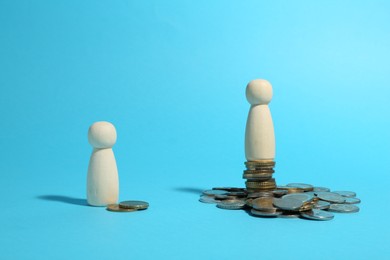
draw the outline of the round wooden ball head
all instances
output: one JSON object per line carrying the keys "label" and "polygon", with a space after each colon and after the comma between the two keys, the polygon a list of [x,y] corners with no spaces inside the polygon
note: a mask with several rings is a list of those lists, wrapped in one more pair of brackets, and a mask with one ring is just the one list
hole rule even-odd
{"label": "round wooden ball head", "polygon": [[112,148],[116,142],[117,137],[116,130],[113,124],[109,123],[110,122],[100,121],[102,122],[97,122],[91,125],[88,132],[88,140],[91,145],[95,148],[100,149]]}
{"label": "round wooden ball head", "polygon": [[251,105],[264,105],[269,104],[271,100],[273,95],[273,92],[271,84],[266,80],[262,79],[256,79],[249,82],[246,89],[246,97],[248,101]]}

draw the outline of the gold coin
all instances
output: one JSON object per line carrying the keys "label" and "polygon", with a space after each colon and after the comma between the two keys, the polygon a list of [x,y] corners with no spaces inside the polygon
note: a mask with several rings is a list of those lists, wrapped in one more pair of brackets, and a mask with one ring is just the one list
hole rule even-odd
{"label": "gold coin", "polygon": [[130,212],[137,211],[137,209],[122,208],[118,205],[120,204],[109,204],[106,209],[109,211],[118,212]]}

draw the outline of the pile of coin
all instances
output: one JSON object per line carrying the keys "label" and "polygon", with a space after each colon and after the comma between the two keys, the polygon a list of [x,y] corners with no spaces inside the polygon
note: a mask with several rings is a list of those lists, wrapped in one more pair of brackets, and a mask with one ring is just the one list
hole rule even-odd
{"label": "pile of coin", "polygon": [[109,204],[106,209],[109,211],[118,212],[132,212],[140,210],[144,210],[148,208],[149,207],[149,203],[144,201],[123,201],[118,204]]}
{"label": "pile of coin", "polygon": [[331,192],[330,189],[322,187],[315,187],[309,184],[297,183],[291,183],[284,186],[278,186],[274,189],[262,190],[257,189],[256,191],[247,188],[219,187],[204,191],[200,198],[200,202],[217,204],[217,208],[228,209],[245,209],[250,215],[258,217],[271,217],[294,218],[298,217],[315,220],[330,220],[334,218],[333,212],[344,213],[349,213],[358,212],[359,208],[355,204],[360,203],[360,199],[356,198],[356,193],[348,191],[335,191]]}
{"label": "pile of coin", "polygon": [[246,181],[245,183],[246,187],[246,191],[251,193],[253,192],[257,192],[273,190],[276,188],[276,183],[274,178],[272,178],[274,172],[275,162],[271,160],[267,161],[249,161],[245,162],[246,170],[244,170],[243,177]]}

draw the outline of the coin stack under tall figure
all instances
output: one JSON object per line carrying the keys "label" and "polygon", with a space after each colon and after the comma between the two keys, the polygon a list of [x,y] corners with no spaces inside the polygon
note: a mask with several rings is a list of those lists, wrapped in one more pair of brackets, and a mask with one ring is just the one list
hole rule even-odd
{"label": "coin stack under tall figure", "polygon": [[271,161],[249,161],[245,162],[246,169],[243,174],[243,179],[247,179],[245,183],[247,192],[251,193],[274,190],[276,187],[276,183],[274,178],[272,178],[274,172],[275,162],[270,160]]}
{"label": "coin stack under tall figure", "polygon": [[301,217],[306,219],[319,220],[331,220],[335,216],[330,212],[349,213],[358,212],[360,208],[353,204],[360,204],[360,199],[356,198],[356,193],[348,191],[338,191],[330,192],[330,189],[322,187],[315,187],[309,184],[297,183],[290,183],[284,186],[277,186],[273,177],[275,164],[275,142],[273,122],[268,105],[272,98],[272,86],[268,81],[259,79],[249,82],[246,89],[246,96],[248,101],[251,105],[248,116],[245,135],[245,153],[247,161],[245,163],[246,169],[243,174],[243,179],[247,179],[245,183],[246,188],[220,187],[204,191],[199,200],[204,203],[216,203],[218,208],[233,210],[238,209],[248,209],[251,216],[260,217],[277,217],[290,218]]}

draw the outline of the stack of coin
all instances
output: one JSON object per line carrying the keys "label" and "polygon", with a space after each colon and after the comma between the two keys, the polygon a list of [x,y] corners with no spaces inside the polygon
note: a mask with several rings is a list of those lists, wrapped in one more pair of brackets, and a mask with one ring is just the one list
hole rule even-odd
{"label": "stack of coin", "polygon": [[249,161],[245,162],[246,170],[244,170],[243,177],[246,181],[246,189],[248,193],[254,193],[264,191],[273,191],[276,187],[276,183],[274,178],[272,178],[274,172],[275,162],[271,160],[263,160],[261,161]]}
{"label": "stack of coin", "polygon": [[148,208],[149,207],[149,203],[144,201],[123,201],[118,204],[109,204],[106,209],[109,211],[118,212],[132,212],[140,210],[144,210]]}

